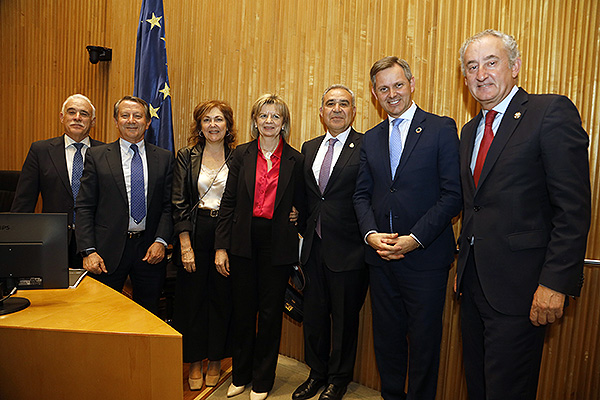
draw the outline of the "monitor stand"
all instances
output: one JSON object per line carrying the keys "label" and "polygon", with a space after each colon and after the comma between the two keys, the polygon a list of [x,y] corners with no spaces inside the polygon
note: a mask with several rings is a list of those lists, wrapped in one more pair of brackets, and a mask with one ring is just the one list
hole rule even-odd
{"label": "monitor stand", "polygon": [[19,297],[9,297],[0,302],[0,315],[5,315],[13,313],[22,310],[26,308],[30,305],[30,301],[28,299]]}

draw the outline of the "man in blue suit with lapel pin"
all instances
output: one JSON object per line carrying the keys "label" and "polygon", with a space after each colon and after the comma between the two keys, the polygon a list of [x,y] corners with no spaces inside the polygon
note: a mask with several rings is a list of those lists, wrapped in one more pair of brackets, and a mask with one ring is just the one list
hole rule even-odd
{"label": "man in blue suit with lapel pin", "polygon": [[[457,128],[454,120],[423,111],[413,101],[415,80],[407,62],[396,57],[386,57],[373,64],[370,73],[373,94],[389,117],[365,133],[361,150],[361,161],[354,197],[354,204],[363,238],[370,247],[366,249],[366,260],[369,264],[375,353],[382,384],[382,397],[387,400],[405,399],[416,400],[434,400],[436,391],[442,326],[442,316],[449,269],[453,261],[456,244],[451,221],[461,210],[461,195]],[[408,365],[408,394],[404,391]]]}
{"label": "man in blue suit with lapel pin", "polygon": [[464,361],[469,399],[474,400],[516,399],[535,400],[546,325],[562,317],[566,296],[579,296],[583,282],[583,268],[591,211],[588,153],[588,135],[582,127],[579,112],[566,96],[529,94],[517,85],[521,62],[517,43],[512,36],[493,30],[485,30],[466,40],[459,51],[465,83],[473,97],[483,109],[463,127],[460,140],[461,174],[464,203],[463,221],[457,269],[457,285],[461,298],[461,321]]}

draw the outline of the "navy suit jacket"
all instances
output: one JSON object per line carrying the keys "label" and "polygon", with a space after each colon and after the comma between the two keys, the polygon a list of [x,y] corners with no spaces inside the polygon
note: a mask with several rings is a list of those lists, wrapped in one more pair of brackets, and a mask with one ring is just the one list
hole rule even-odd
{"label": "navy suit jacket", "polygon": [[365,245],[360,232],[352,200],[360,162],[360,151],[363,135],[351,129],[344,146],[331,172],[328,184],[322,195],[312,169],[312,166],[325,135],[322,135],[304,143],[302,147],[302,153],[305,157],[304,174],[308,212],[300,219],[307,222],[303,223],[304,239],[301,258],[302,264],[306,264],[310,255],[317,219],[321,216],[322,254],[328,268],[335,272],[349,271],[366,268],[364,253]]}
{"label": "navy suit jacket", "polygon": [[[92,148],[86,154],[86,160],[76,207],[77,213],[76,235],[79,252],[94,247],[102,258],[109,273],[114,272],[118,266],[126,244],[129,218],[129,206],[122,166],[119,140],[112,143]],[[145,144],[148,170],[148,177],[146,226],[143,239],[147,248],[159,237],[170,242],[173,229],[171,210],[171,196],[173,165],[173,153],[146,142]]]}
{"label": "navy suit jacket", "polygon": [[400,263],[414,270],[426,270],[448,268],[453,261],[456,244],[451,222],[452,218],[459,214],[461,207],[461,192],[459,170],[458,136],[455,123],[451,118],[437,116],[417,108],[410,127],[396,174],[392,178],[389,157],[389,125],[388,118],[365,133],[361,149],[361,162],[354,197],[354,203],[362,236],[372,230],[382,233],[390,232],[390,210],[393,216],[393,231],[401,235],[414,234],[423,246],[407,254],[403,260],[385,261],[370,246],[366,252],[367,263],[371,265],[384,265],[388,263]]}
{"label": "navy suit jacket", "polygon": [[[33,213],[40,193],[42,197],[42,213],[67,213],[68,223],[72,224],[74,205],[73,196],[66,163],[64,135],[53,138],[34,142],[31,146],[22,168],[13,203],[10,212]],[[102,142],[90,139],[91,147],[100,146]]]}
{"label": "navy suit jacket", "polygon": [[480,177],[479,186],[475,188],[470,167],[477,127],[482,117],[481,112],[463,127],[461,134],[461,175],[464,197],[464,208],[457,277],[459,286],[470,251],[474,251],[474,258],[481,285],[488,301],[497,311],[511,315],[528,315],[538,283],[564,294],[579,295],[582,284],[582,272],[591,213],[588,156],[588,136],[582,127],[579,114],[573,103],[566,97],[557,95],[531,95],[520,88],[509,105],[491,145]]}

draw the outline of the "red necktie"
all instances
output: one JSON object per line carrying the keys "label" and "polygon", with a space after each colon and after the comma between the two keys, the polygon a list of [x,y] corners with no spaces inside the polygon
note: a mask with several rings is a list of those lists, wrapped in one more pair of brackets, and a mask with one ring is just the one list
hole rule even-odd
{"label": "red necktie", "polygon": [[492,127],[493,122],[495,117],[498,112],[490,109],[486,115],[485,126],[483,138],[480,144],[479,150],[475,166],[473,173],[474,183],[477,188],[478,183],[487,154],[490,146],[494,138]]}

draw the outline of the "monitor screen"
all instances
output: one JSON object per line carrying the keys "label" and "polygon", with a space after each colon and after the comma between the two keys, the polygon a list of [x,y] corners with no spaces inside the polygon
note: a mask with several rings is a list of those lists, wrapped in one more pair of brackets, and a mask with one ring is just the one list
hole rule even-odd
{"label": "monitor screen", "polygon": [[15,286],[19,289],[44,289],[67,288],[69,284],[67,231],[67,213],[58,214],[38,213],[33,214],[21,213],[0,213],[0,280],[9,281],[8,286]]}

